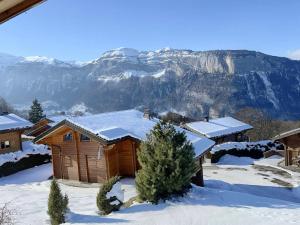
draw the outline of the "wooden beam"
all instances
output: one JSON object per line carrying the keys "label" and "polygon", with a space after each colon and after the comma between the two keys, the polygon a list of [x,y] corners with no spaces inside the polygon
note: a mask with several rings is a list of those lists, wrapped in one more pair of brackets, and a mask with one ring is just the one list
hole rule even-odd
{"label": "wooden beam", "polygon": [[53,149],[52,151],[53,147],[52,145],[47,145],[51,150],[51,158],[52,162],[51,160],[52,168],[53,179],[54,178],[55,178],[54,164],[52,163],[54,162],[53,157]]}
{"label": "wooden beam", "polygon": [[77,159],[78,175],[78,180],[81,181],[80,165],[80,157],[79,153],[80,154],[78,146],[79,146],[78,134],[75,130],[73,133],[74,139],[75,137],[75,141],[76,155]]}
{"label": "wooden beam", "polygon": [[63,164],[64,162],[63,158],[60,147],[59,149],[59,153],[60,163],[60,167],[61,179],[64,179],[64,166]]}
{"label": "wooden beam", "polygon": [[107,181],[110,177],[109,161],[108,156],[108,150],[106,150],[106,146],[104,146],[103,149],[103,153],[105,158],[106,170],[106,179]]}
{"label": "wooden beam", "polygon": [[132,150],[132,154],[133,168],[133,176],[135,176],[136,168],[136,147],[135,142],[132,142],[131,146]]}
{"label": "wooden beam", "polygon": [[22,140],[22,132],[19,131],[18,134],[19,132],[19,142],[20,150],[23,151]]}
{"label": "wooden beam", "polygon": [[199,169],[196,173],[195,178],[194,176],[192,180],[195,185],[203,187],[204,186],[203,171],[202,162],[203,164],[203,156],[202,156],[198,159],[199,165]]}
{"label": "wooden beam", "polygon": [[119,163],[120,165],[119,159],[120,161],[119,157],[119,153],[118,148],[119,150],[120,145],[114,145],[114,148],[113,148],[115,152],[115,158],[116,166],[117,170],[116,168],[117,172],[117,176],[120,176],[120,167]]}
{"label": "wooden beam", "polygon": [[41,3],[46,0],[24,0],[24,1],[12,7],[1,13],[0,14],[0,24],[1,24],[14,17],[22,13],[36,5]]}
{"label": "wooden beam", "polygon": [[86,169],[86,171],[87,175],[86,173],[87,177],[87,181],[89,184],[90,180],[89,172],[88,163],[88,157],[89,156],[85,155]]}

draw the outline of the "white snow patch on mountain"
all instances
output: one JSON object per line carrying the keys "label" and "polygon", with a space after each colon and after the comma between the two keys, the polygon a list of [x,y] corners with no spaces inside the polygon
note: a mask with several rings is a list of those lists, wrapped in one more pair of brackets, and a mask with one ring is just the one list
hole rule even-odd
{"label": "white snow patch on mountain", "polygon": [[152,75],[154,78],[159,78],[165,75],[166,71],[165,68],[164,70],[162,70],[158,72],[157,73]]}
{"label": "white snow patch on mountain", "polygon": [[50,58],[43,56],[26,56],[28,57],[24,57],[24,62],[37,62],[41,63],[54,64],[55,60],[54,58]]}
{"label": "white snow patch on mountain", "polygon": [[73,106],[70,108],[68,113],[71,113],[69,114],[74,115],[79,113],[86,114],[88,112],[88,108],[84,103],[80,103],[78,104],[77,104]]}
{"label": "white snow patch on mountain", "polygon": [[108,57],[106,58],[117,57],[137,57],[139,55],[139,51],[135,49],[130,48],[126,48],[123,47],[115,49],[105,52],[102,56],[103,57]]}
{"label": "white snow patch on mountain", "polygon": [[279,103],[272,88],[272,85],[269,79],[268,78],[268,74],[267,74],[264,72],[257,72],[257,73],[260,77],[264,84],[266,89],[267,95],[268,100],[271,102],[276,109],[279,109]]}
{"label": "white snow patch on mountain", "polygon": [[118,82],[122,80],[128,79],[132,77],[141,77],[151,76],[155,78],[159,78],[165,75],[166,71],[165,69],[152,73],[151,73],[144,71],[132,70],[128,70],[118,75],[112,76],[104,75],[100,75],[97,79],[98,81],[107,82],[111,81],[114,82]]}
{"label": "white snow patch on mountain", "polygon": [[22,63],[40,63],[48,65],[53,65],[62,67],[66,67],[79,66],[79,64],[75,65],[73,61],[73,63],[70,63],[66,61],[62,61],[54,58],[50,58],[45,56],[26,56],[28,57],[24,57],[23,60],[19,61]]}
{"label": "white snow patch on mountain", "polygon": [[72,60],[70,61],[66,61],[66,63],[68,63],[73,66],[80,67],[82,67],[86,65],[90,64],[94,62],[94,60],[88,61],[82,61]]}

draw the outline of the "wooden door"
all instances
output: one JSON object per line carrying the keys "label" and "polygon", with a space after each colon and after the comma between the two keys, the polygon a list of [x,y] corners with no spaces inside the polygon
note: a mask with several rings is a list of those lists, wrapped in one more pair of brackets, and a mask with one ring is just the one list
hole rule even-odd
{"label": "wooden door", "polygon": [[135,174],[135,168],[136,160],[135,162],[133,151],[136,149],[133,149],[133,143],[129,140],[127,140],[123,142],[122,143],[118,149],[119,161],[119,172],[120,176],[134,176]]}
{"label": "wooden door", "polygon": [[58,179],[62,179],[62,171],[61,156],[59,147],[55,146],[53,146],[51,147],[52,153],[52,158],[53,172],[53,176]]}
{"label": "wooden door", "polygon": [[105,161],[97,158],[98,157],[92,156],[88,156],[86,157],[87,161],[88,179],[88,182],[95,183],[104,182],[106,179],[106,168]]}
{"label": "wooden door", "polygon": [[120,175],[119,172],[119,165],[118,150],[116,146],[114,146],[114,147],[106,151],[108,162],[108,174],[109,178],[111,177]]}
{"label": "wooden door", "polygon": [[78,167],[77,159],[77,155],[73,154],[71,156],[71,154],[69,155],[62,155],[62,167],[63,179],[75,180],[79,180]]}

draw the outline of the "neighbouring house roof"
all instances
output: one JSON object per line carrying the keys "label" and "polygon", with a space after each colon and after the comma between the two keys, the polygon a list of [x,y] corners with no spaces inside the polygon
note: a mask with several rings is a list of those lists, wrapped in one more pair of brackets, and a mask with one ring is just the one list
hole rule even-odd
{"label": "neighbouring house roof", "polygon": [[194,132],[204,135],[209,138],[213,138],[220,137],[232,134],[237,133],[248,130],[254,128],[248,124],[245,123],[231,117],[224,117],[222,118],[212,119],[207,122],[205,121],[200,121],[184,124],[185,128]]}
{"label": "neighbouring house roof", "polygon": [[[35,136],[35,135],[43,132],[54,126],[63,120],[67,118],[67,116],[61,115],[57,116],[47,117],[45,117],[41,119],[41,120],[34,124],[34,125],[26,134],[30,136]],[[42,123],[43,125],[43,122],[48,122],[45,125],[41,126]]]}
{"label": "neighbouring house roof", "polygon": [[38,4],[46,0],[0,0],[0,24],[16,16]]}
{"label": "neighbouring house roof", "polygon": [[290,130],[282,133],[278,135],[271,139],[275,141],[278,140],[291,136],[296,134],[300,134],[300,128],[295,129],[291,130]]}
{"label": "neighbouring house roof", "polygon": [[60,115],[58,116],[54,116],[46,118],[49,122],[49,126],[52,126],[50,127],[54,126],[63,120],[69,117],[65,116],[66,115]]}
{"label": "neighbouring house roof", "polygon": [[[143,113],[139,111],[135,110],[126,110],[120,111],[107,113],[103,113],[94,115],[77,117],[66,118],[35,139],[35,142],[41,140],[49,135],[57,129],[63,125],[67,125],[73,127],[78,128],[82,131],[84,131],[88,134],[108,142],[113,142],[125,137],[131,137],[135,139],[141,140],[145,140],[146,136],[159,120],[155,118],[148,119],[143,117]],[[200,156],[201,155],[212,147],[215,143],[215,142],[205,137],[197,135],[191,132],[176,126],[177,131],[185,131],[187,138],[193,145],[195,150],[196,156]]]}
{"label": "neighbouring house roof", "polygon": [[1,115],[0,118],[0,131],[17,130],[29,129],[33,124],[30,122],[14,114],[8,114],[6,115]]}

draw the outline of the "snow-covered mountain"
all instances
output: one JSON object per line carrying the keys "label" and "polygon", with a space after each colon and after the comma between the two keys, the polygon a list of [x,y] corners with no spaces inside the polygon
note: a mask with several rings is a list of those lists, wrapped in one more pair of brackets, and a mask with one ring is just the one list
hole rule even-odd
{"label": "snow-covered mountain", "polygon": [[242,50],[226,50],[204,51],[179,50],[167,48],[155,51],[140,51],[128,48],[120,48],[103,53],[98,59],[84,63],[68,62],[42,57],[15,57],[0,54],[0,74],[2,82],[0,84],[0,95],[15,104],[28,104],[35,96],[42,101],[52,101],[64,108],[70,108],[74,105],[83,103],[91,110],[97,112],[123,109],[141,106],[146,106],[159,111],[172,110],[182,112],[195,117],[210,113],[216,115],[226,115],[246,106],[262,108],[275,117],[295,119],[300,117],[300,61],[267,55],[259,52]]}

